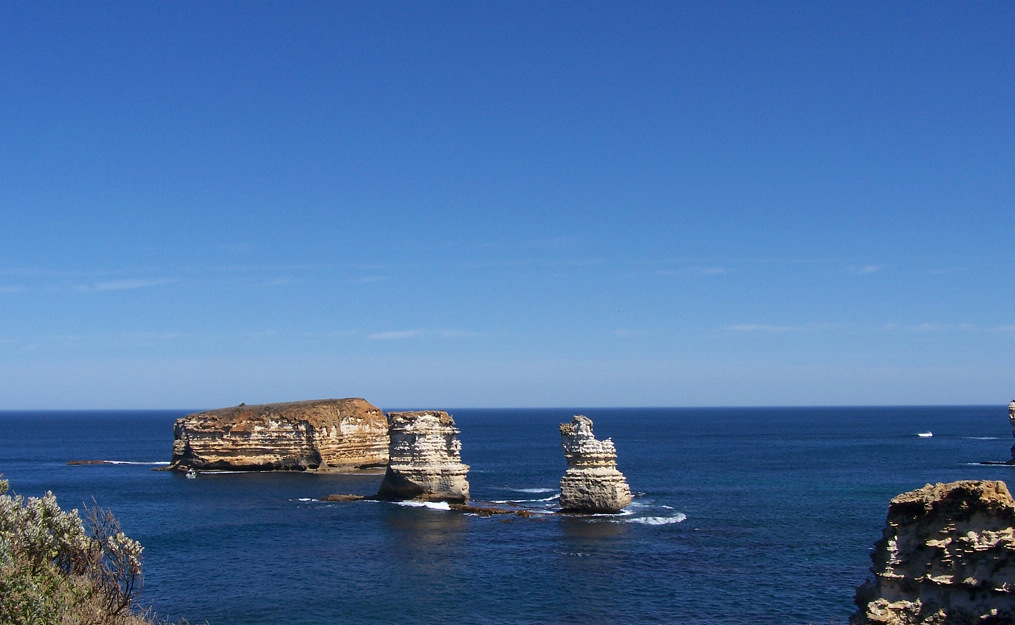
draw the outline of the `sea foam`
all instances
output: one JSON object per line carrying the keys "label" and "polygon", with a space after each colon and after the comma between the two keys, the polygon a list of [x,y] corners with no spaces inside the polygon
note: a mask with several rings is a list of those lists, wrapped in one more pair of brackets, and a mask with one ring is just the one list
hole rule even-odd
{"label": "sea foam", "polygon": [[625,519],[625,522],[656,526],[674,524],[682,522],[687,518],[685,514],[681,513],[677,513],[676,515],[664,517],[665,516],[639,517]]}
{"label": "sea foam", "polygon": [[422,502],[410,500],[403,501],[392,502],[396,505],[407,507],[417,507],[415,508],[423,507],[435,510],[449,511],[451,509],[448,502]]}

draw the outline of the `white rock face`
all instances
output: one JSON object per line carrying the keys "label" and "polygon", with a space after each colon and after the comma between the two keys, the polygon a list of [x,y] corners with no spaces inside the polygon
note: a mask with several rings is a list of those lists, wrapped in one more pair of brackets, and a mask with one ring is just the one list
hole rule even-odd
{"label": "white rock face", "polygon": [[[1013,399],[1008,406],[1010,423],[1012,428],[1013,436],[1015,436],[1015,399]],[[1012,445],[1011,452],[1011,458],[1008,464],[1015,464],[1015,444]]]}
{"label": "white rock face", "polygon": [[1015,623],[1015,504],[1005,484],[999,481],[962,481],[947,484],[927,485],[921,489],[901,494],[891,500],[885,529],[871,556],[874,579],[857,588],[855,600],[860,610],[851,618],[852,625],[950,625]]}
{"label": "white rock face", "polygon": [[560,504],[563,511],[593,513],[617,513],[632,502],[631,492],[624,476],[616,467],[616,450],[611,438],[600,441],[594,437],[592,420],[582,415],[576,415],[570,423],[561,424],[562,445],[568,467],[560,483]]}
{"label": "white rock face", "polygon": [[415,412],[396,412],[387,414],[389,429],[389,461],[377,497],[390,500],[446,501],[452,503],[465,503],[469,496],[469,485],[467,479],[468,466],[463,464],[460,458],[461,444],[456,437],[459,433],[451,416],[445,411],[419,411]]}

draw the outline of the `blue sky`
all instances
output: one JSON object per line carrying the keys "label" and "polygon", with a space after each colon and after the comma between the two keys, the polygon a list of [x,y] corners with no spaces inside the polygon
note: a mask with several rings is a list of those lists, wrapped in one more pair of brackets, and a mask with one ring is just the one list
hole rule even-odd
{"label": "blue sky", "polygon": [[385,409],[493,406],[690,406],[1007,403],[1015,386],[1015,4],[998,2],[397,2],[4,2],[0,12],[0,408],[197,408],[327,397],[362,396]]}

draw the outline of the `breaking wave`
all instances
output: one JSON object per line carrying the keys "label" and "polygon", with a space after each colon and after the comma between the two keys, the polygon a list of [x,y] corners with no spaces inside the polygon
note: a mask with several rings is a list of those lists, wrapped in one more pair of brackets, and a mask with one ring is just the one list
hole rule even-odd
{"label": "breaking wave", "polygon": [[626,519],[622,522],[631,523],[636,523],[646,525],[658,526],[665,525],[674,524],[682,522],[687,518],[685,514],[681,513],[677,513],[676,515],[670,516],[661,516],[635,517]]}
{"label": "breaking wave", "polygon": [[171,463],[167,461],[130,461],[108,460],[95,461],[100,464],[119,465],[132,465],[155,466],[167,466]]}
{"label": "breaking wave", "polygon": [[407,500],[405,501],[401,501],[391,502],[396,505],[406,507],[413,507],[418,508],[423,507],[435,510],[440,510],[447,511],[451,510],[450,506],[448,502],[423,502]]}

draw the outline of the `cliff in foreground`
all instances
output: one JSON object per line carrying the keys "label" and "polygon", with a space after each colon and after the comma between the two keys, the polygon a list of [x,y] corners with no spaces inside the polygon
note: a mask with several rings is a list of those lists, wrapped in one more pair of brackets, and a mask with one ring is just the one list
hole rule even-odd
{"label": "cliff in foreground", "polygon": [[885,529],[871,556],[874,579],[858,587],[855,600],[860,610],[851,619],[852,625],[998,625],[1015,623],[1015,504],[1005,484],[999,481],[962,481],[928,486],[902,494],[891,500]]}
{"label": "cliff in foreground", "polygon": [[169,469],[174,470],[350,470],[382,466],[388,461],[388,423],[382,411],[362,398],[318,400],[230,407],[191,414],[177,420],[174,427],[173,453]]}

